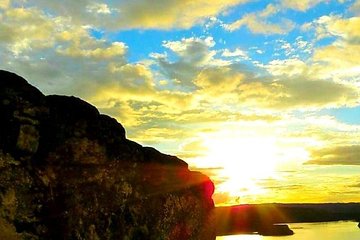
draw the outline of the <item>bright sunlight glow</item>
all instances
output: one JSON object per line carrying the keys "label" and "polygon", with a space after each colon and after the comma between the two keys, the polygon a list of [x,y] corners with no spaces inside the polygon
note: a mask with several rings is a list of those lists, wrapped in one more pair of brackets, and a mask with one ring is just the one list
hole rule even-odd
{"label": "bright sunlight glow", "polygon": [[291,136],[284,136],[279,128],[270,128],[265,124],[259,124],[256,129],[252,128],[250,129],[243,123],[229,123],[220,130],[200,135],[193,146],[193,150],[201,149],[201,155],[192,159],[187,159],[190,165],[202,171],[214,171],[212,174],[217,177],[214,180],[216,184],[215,194],[218,198],[220,203],[221,201],[234,204],[245,203],[248,201],[257,201],[258,197],[270,196],[273,194],[265,183],[270,180],[282,181],[283,175],[296,167],[300,166],[309,159],[309,153],[306,146],[310,139],[302,139],[298,141]]}
{"label": "bright sunlight glow", "polygon": [[229,194],[238,196],[241,191],[245,191],[253,193],[260,193],[261,189],[257,187],[254,180],[263,178],[274,177],[277,163],[277,149],[274,139],[268,138],[251,138],[243,139],[240,138],[236,139],[212,139],[206,140],[204,145],[209,148],[208,160],[212,162],[218,162],[223,169],[220,174],[221,175],[227,178],[227,181],[218,186],[218,190],[222,192],[228,192]]}

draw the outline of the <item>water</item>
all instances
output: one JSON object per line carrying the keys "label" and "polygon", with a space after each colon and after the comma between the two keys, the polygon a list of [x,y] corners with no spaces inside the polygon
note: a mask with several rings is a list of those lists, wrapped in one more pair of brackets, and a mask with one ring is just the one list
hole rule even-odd
{"label": "water", "polygon": [[328,222],[326,223],[303,223],[289,224],[289,227],[293,230],[295,234],[291,236],[285,236],[277,237],[253,235],[237,235],[222,237],[217,237],[216,240],[320,240],[360,240],[360,230],[357,226],[358,223],[354,222]]}

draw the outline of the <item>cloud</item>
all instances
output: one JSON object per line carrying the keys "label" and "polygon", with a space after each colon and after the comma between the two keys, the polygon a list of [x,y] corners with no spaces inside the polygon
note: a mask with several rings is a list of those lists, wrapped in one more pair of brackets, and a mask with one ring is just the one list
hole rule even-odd
{"label": "cloud", "polygon": [[356,139],[360,139],[359,125],[353,125],[342,123],[334,117],[329,115],[319,116],[309,113],[305,113],[300,117],[295,117],[286,120],[286,126],[295,130],[288,132],[281,138],[290,139],[288,142],[295,141],[295,145],[304,148],[307,156],[300,162],[306,162],[317,158],[317,159],[321,158],[323,153],[327,148],[329,152],[339,146],[359,146],[360,142]]}
{"label": "cloud", "polygon": [[346,42],[352,44],[360,44],[360,31],[359,27],[360,21],[360,17],[342,18],[336,15],[330,16],[324,16],[315,21],[317,32],[321,37],[326,36],[334,36],[339,37]]}
{"label": "cloud", "polygon": [[333,45],[327,46],[322,48],[316,49],[314,53],[314,60],[316,61],[328,63],[326,67],[328,72],[333,73],[345,74],[345,75],[353,73],[354,77],[360,73],[359,65],[360,55],[360,45],[350,45],[340,46]]}
{"label": "cloud", "polygon": [[282,19],[280,23],[273,23],[268,21],[269,16],[270,17],[279,11],[278,5],[269,4],[263,11],[257,12],[247,14],[238,20],[232,23],[228,24],[223,24],[223,27],[227,30],[232,32],[242,27],[246,26],[252,33],[269,35],[272,34],[285,34],[291,31],[295,26],[293,22],[287,19]]}
{"label": "cloud", "polygon": [[110,64],[109,69],[111,73],[115,74],[114,79],[119,79],[114,82],[123,88],[123,90],[131,92],[138,92],[146,95],[146,93],[154,91],[154,86],[153,77],[152,73],[149,68],[144,65],[140,64],[128,64],[117,66],[114,64]]}
{"label": "cloud", "polygon": [[208,153],[209,149],[205,146],[203,140],[201,139],[192,139],[192,140],[185,143],[181,145],[179,152],[179,155],[185,158],[193,158],[197,157],[204,156]]}
{"label": "cloud", "polygon": [[24,55],[31,51],[35,51],[38,49],[46,49],[55,48],[57,53],[71,57],[84,57],[100,59],[108,58],[112,58],[125,55],[127,48],[125,44],[121,42],[114,42],[110,43],[103,40],[98,40],[90,36],[89,29],[86,27],[74,25],[69,18],[59,17],[54,18],[34,8],[9,8],[4,11],[0,25],[0,42],[6,45],[11,52],[16,55]]}
{"label": "cloud", "polygon": [[[149,144],[169,153],[176,154],[189,158],[198,156],[207,150],[201,148],[199,134],[208,131],[216,132],[224,128],[222,123],[232,121],[244,126],[244,132],[248,129],[258,129],[261,124],[269,128],[281,128],[281,132],[290,124],[292,130],[305,122],[302,118],[293,126],[288,116],[300,108],[306,114],[308,110],[347,105],[355,102],[360,96],[353,85],[330,78],[320,78],[318,68],[323,67],[323,72],[328,71],[325,56],[318,53],[326,47],[317,50],[317,61],[322,63],[301,60],[290,55],[290,60],[274,60],[262,68],[237,63],[238,58],[247,59],[247,53],[237,46],[227,49],[220,49],[213,38],[209,36],[183,38],[177,41],[171,40],[164,41],[161,46],[164,52],[152,53],[151,58],[136,62],[129,62],[126,55],[133,50],[124,43],[111,41],[105,33],[99,40],[91,35],[92,27],[84,24],[89,16],[94,17],[87,23],[96,25],[96,19],[102,15],[105,23],[111,18],[117,17],[117,6],[109,1],[105,3],[90,1],[68,2],[61,7],[57,1],[42,1],[48,8],[44,12],[37,8],[10,8],[0,10],[0,61],[3,68],[14,71],[23,76],[47,94],[53,93],[79,96],[97,106],[102,113],[109,114],[125,125],[129,137],[144,144]],[[350,35],[354,34],[345,27],[332,27],[331,31],[340,39],[350,46],[356,46]],[[279,11],[271,6],[259,13],[260,20],[267,22],[270,16]],[[309,138],[325,142],[327,137],[317,131]],[[304,41],[300,40],[290,46],[292,50],[299,44],[298,52],[306,48]],[[76,19],[64,16],[66,13],[75,14],[73,9],[82,7]],[[329,138],[335,142],[345,138],[343,133]],[[160,22],[158,27],[166,28],[171,26]],[[186,146],[180,146],[181,141],[189,144]],[[147,27],[139,22],[138,27]],[[322,122],[318,119],[313,119],[309,121]],[[135,4],[128,1],[121,4]]]}
{"label": "cloud", "polygon": [[281,3],[282,7],[304,12],[309,9],[315,6],[321,2],[327,1],[325,0],[303,0],[299,1],[289,0],[281,0]]}
{"label": "cloud", "polygon": [[10,4],[10,0],[0,0],[0,9],[4,9],[8,8]]}
{"label": "cloud", "polygon": [[174,82],[178,86],[182,85],[185,87],[194,87],[192,82],[194,78],[202,68],[210,64],[213,60],[213,58],[217,51],[210,50],[215,44],[215,43],[212,37],[200,38],[196,38],[193,37],[189,38],[184,38],[180,41],[167,41],[163,42],[163,46],[171,51],[172,54],[175,54],[176,61],[172,61],[165,55],[153,55],[157,64],[159,65],[161,71],[166,77]]}
{"label": "cloud", "polygon": [[65,48],[60,47],[57,49],[58,53],[69,56],[74,57],[82,57],[100,59],[113,58],[117,56],[123,56],[126,52],[127,48],[125,44],[121,42],[112,42],[109,46],[103,47],[95,46],[98,44],[91,46],[87,47],[89,48],[84,47],[85,44],[75,44],[69,47],[64,49]]}
{"label": "cloud", "polygon": [[350,10],[358,15],[360,15],[360,0],[356,0],[350,8]]}
{"label": "cloud", "polygon": [[[321,65],[313,63],[314,67],[298,59],[297,58],[284,60],[275,60],[266,66],[272,76],[265,76],[254,78],[250,73],[254,71],[242,67],[228,66],[219,66],[213,69],[209,67],[203,70],[197,77],[194,82],[201,88],[203,92],[209,92],[209,95],[218,93],[228,100],[232,98],[243,104],[252,104],[253,107],[259,107],[290,108],[302,107],[305,108],[320,108],[326,106],[341,106],[345,104],[356,104],[359,94],[355,87],[349,84],[345,84],[337,83],[329,79],[325,80],[319,79]],[[299,49],[304,47],[302,41],[295,42],[300,44]],[[241,74],[243,79],[241,84],[237,80]],[[211,81],[211,79],[225,79],[222,81]],[[228,81],[226,79],[233,79]],[[221,91],[225,89],[228,91]],[[206,88],[204,84],[207,84]]]}
{"label": "cloud", "polygon": [[[329,81],[315,80],[308,81],[300,78],[306,78],[308,70],[302,61],[293,59],[271,62],[267,67],[270,73],[281,79],[272,79],[273,77],[254,78],[254,73],[260,69],[250,69],[242,65],[232,64],[231,57],[237,56],[246,57],[245,53],[238,48],[233,51],[226,49],[219,52],[228,60],[216,57],[217,52],[213,49],[216,43],[212,37],[198,37],[185,38],[178,41],[163,41],[163,47],[168,50],[168,54],[153,54],[153,63],[161,70],[157,72],[142,64],[130,64],[125,61],[127,46],[121,42],[109,42],[91,37],[88,28],[75,25],[67,18],[46,16],[35,9],[10,9],[5,12],[5,17],[0,26],[8,31],[18,31],[18,34],[4,34],[0,37],[7,48],[15,54],[32,50],[31,58],[40,54],[44,55],[42,62],[30,62],[25,59],[18,59],[12,62],[12,68],[19,67],[18,72],[33,76],[33,79],[45,79],[41,76],[41,70],[54,77],[47,86],[49,92],[56,87],[58,92],[65,93],[76,90],[79,95],[99,104],[101,99],[118,97],[125,101],[133,97],[144,102],[154,101],[162,103],[167,106],[173,103],[175,107],[198,108],[200,103],[211,102],[210,96],[219,96],[218,103],[223,100],[227,103],[236,104],[240,102],[248,106],[267,108],[271,106],[287,108],[302,106],[324,106],[330,104],[346,104],[348,100],[356,95],[350,87]],[[157,89],[154,74],[163,76],[167,81],[168,85],[162,85],[162,90]],[[272,5],[268,6],[260,15],[266,17],[272,14],[276,11]],[[316,56],[319,60],[325,61],[319,49]],[[53,85],[56,81],[62,82],[62,87]],[[298,79],[286,81],[282,78],[296,78]],[[95,70],[93,66],[100,61],[101,63]],[[62,66],[62,70],[55,68],[55,66]],[[82,87],[85,82],[87,86],[86,90]],[[23,33],[21,25],[26,26]],[[315,94],[314,90],[323,94]],[[5,36],[12,36],[8,40]],[[47,51],[51,48],[56,51]],[[356,57],[352,62],[356,63]],[[194,96],[189,98],[190,93]],[[74,66],[79,66],[74,70]]]}
{"label": "cloud", "polygon": [[106,27],[110,22],[115,20],[114,17],[118,13],[116,9],[113,9],[111,2],[113,1],[106,1],[110,3],[98,2],[91,0],[80,0],[76,1],[66,0],[58,1],[36,0],[30,0],[26,1],[20,0],[13,0],[13,6],[20,6],[25,7],[29,9],[40,9],[46,14],[50,14],[55,17],[70,18],[73,24],[80,26],[89,25],[96,27]]}
{"label": "cloud", "polygon": [[302,76],[309,69],[306,63],[299,59],[295,58],[289,58],[291,59],[278,60],[280,59],[273,60],[268,63],[265,67],[269,73],[270,73],[274,76],[289,76],[287,77]]}
{"label": "cloud", "polygon": [[[356,105],[359,100],[359,93],[355,86],[347,83],[337,82],[330,78],[319,78],[325,70],[321,70],[322,64],[303,61],[297,58],[281,60],[274,60],[264,66],[270,74],[262,74],[258,76],[262,69],[249,67],[241,64],[237,64],[231,60],[224,61],[217,56],[213,48],[215,44],[212,38],[189,38],[178,41],[164,41],[163,46],[172,52],[163,54],[153,54],[155,60],[154,64],[159,66],[165,77],[182,86],[182,90],[191,92],[194,97],[192,107],[199,107],[199,102],[203,106],[216,106],[238,104],[242,106],[276,110],[277,109],[289,110],[298,108],[309,109],[319,109],[325,107],[338,107],[346,105]],[[294,51],[302,51],[309,48],[309,43],[299,38],[294,42]],[[232,51],[225,49],[220,51],[222,57],[228,58],[244,54],[239,48]],[[169,59],[177,59],[172,61]]]}
{"label": "cloud", "polygon": [[246,76],[242,73],[236,70],[230,66],[222,67],[216,67],[203,69],[196,78],[194,82],[197,86],[203,89],[208,93],[215,96],[227,93],[230,93],[238,89],[240,85],[244,80]]}
{"label": "cloud", "polygon": [[225,57],[240,57],[242,59],[248,60],[250,59],[247,53],[239,48],[237,48],[233,51],[228,50],[230,49],[226,49],[222,52],[222,56]]}
{"label": "cloud", "polygon": [[128,1],[100,1],[82,0],[76,1],[68,0],[64,0],[60,2],[56,1],[38,0],[28,0],[26,6],[45,8],[46,11],[54,13],[58,16],[70,16],[77,24],[90,24],[96,27],[100,27],[112,29],[158,29],[189,28],[197,24],[201,23],[207,18],[216,16],[233,6],[247,2],[249,0],[222,0],[218,1],[196,0],[169,0],[165,1],[161,0],[151,1],[142,0]]}
{"label": "cloud", "polygon": [[326,165],[360,165],[360,145],[347,145],[343,146],[336,146],[327,148],[317,149],[312,150],[311,155],[311,160],[306,163],[307,164]]}
{"label": "cloud", "polygon": [[359,98],[358,90],[350,86],[334,82],[323,80],[312,80],[310,77],[307,81],[301,78],[293,78],[295,79],[277,81],[277,86],[276,90],[280,90],[274,102],[269,104],[276,108],[291,107],[311,108],[313,107],[318,108],[334,106],[340,107],[349,104],[358,102]]}
{"label": "cloud", "polygon": [[108,5],[104,3],[92,3],[86,7],[87,12],[101,14],[110,14],[111,12],[111,10],[110,10]]}
{"label": "cloud", "polygon": [[[101,111],[115,117],[128,127],[128,132],[133,133],[135,128],[141,129],[144,133],[146,129],[163,129],[164,136],[173,141],[175,132],[179,135],[186,136],[185,130],[177,131],[168,124],[175,119],[180,121],[187,117],[181,116],[181,112],[188,110],[192,102],[192,97],[190,93],[185,93],[172,88],[157,89],[153,70],[145,63],[128,63],[126,58],[127,46],[121,42],[110,42],[103,39],[96,39],[90,35],[89,29],[72,23],[69,19],[42,15],[37,9],[11,9],[5,11],[6,17],[0,24],[2,29],[9,28],[5,35],[0,34],[0,49],[2,68],[14,71],[23,76],[33,84],[39,87],[47,94],[53,93],[79,96],[97,106]],[[181,42],[165,42],[166,48],[181,56],[186,61],[191,58],[190,64],[196,63],[198,67],[206,64],[212,55],[207,49],[215,44],[211,38],[194,39],[184,40],[183,49],[181,49]],[[12,30],[21,31],[23,27],[27,31],[28,27],[34,33],[34,37],[26,32],[20,38],[8,33]],[[46,39],[39,40],[43,45],[36,45],[38,40],[44,30],[39,28],[43,27],[42,22],[48,24]],[[157,137],[151,135],[149,130],[149,134],[136,134],[142,137],[142,141],[150,141]],[[14,52],[15,47],[26,38],[28,45],[23,48],[19,48]],[[158,127],[154,127],[154,122],[158,122]],[[195,115],[187,114],[188,118]],[[19,21],[24,19],[29,20],[24,22]],[[35,32],[39,32],[39,36],[36,36]]]}
{"label": "cloud", "polygon": [[229,31],[234,31],[244,26],[246,26],[252,33],[259,34],[263,34],[267,35],[274,34],[285,34],[292,30],[294,28],[294,24],[289,20],[285,20],[285,18],[280,24],[272,23],[258,17],[257,15],[253,14],[249,14],[238,20],[230,24],[226,25],[225,24],[225,29]]}
{"label": "cloud", "polygon": [[53,46],[55,40],[54,37],[54,28],[56,28],[54,22],[52,21],[41,12],[35,9],[15,8],[9,8],[4,11],[1,15],[0,32],[0,42],[5,43],[12,52],[17,55],[24,51],[30,50],[36,48],[45,48]]}
{"label": "cloud", "polygon": [[[346,64],[350,65],[352,60],[354,65],[358,56],[354,53],[351,57],[350,52],[347,60],[338,57],[346,54],[336,46],[329,46],[322,49],[316,49],[314,57],[306,62],[296,58],[292,58],[283,60],[272,60],[269,64],[265,65],[266,70],[277,79],[276,83],[284,94],[279,96],[276,101],[271,103],[276,107],[307,107],[328,107],[353,106],[358,104],[360,99],[359,90],[354,84],[348,81],[335,81],[339,79],[334,78],[334,73]],[[355,74],[348,70],[347,74]]]}
{"label": "cloud", "polygon": [[208,151],[208,148],[204,146],[204,144],[202,140],[198,139],[196,139],[181,146],[181,149],[184,151],[195,151],[193,150],[200,151],[198,150],[203,151]]}
{"label": "cloud", "polygon": [[[85,99],[100,108],[101,112],[112,115],[125,125],[130,136],[141,142],[153,145],[163,141],[162,149],[166,146],[178,146],[179,142],[198,137],[195,135],[206,127],[211,128],[224,121],[254,121],[275,122],[281,120],[280,114],[275,115],[271,112],[267,114],[265,110],[277,111],[290,110],[300,106],[307,108],[315,106],[320,107],[339,103],[339,94],[350,94],[339,84],[334,87],[332,82],[317,82],[312,85],[301,78],[301,74],[290,75],[297,84],[288,82],[289,75],[277,76],[265,75],[254,77],[263,70],[234,63],[235,55],[241,56],[242,52],[237,49],[231,51],[226,49],[215,51],[215,40],[211,37],[197,37],[185,38],[178,41],[163,41],[165,54],[154,54],[151,63],[129,63],[125,56],[129,48],[123,43],[92,38],[88,27],[78,26],[67,18],[44,15],[36,9],[24,9],[28,22],[20,22],[21,14],[10,14],[0,25],[7,26],[9,30],[19,31],[28,24],[32,31],[46,31],[47,40],[40,44],[37,39],[41,35],[33,37],[27,32],[17,38],[1,38],[2,56],[2,63],[5,68],[18,72],[48,94],[52,93],[72,95],[76,95]],[[27,48],[18,48],[18,57],[11,51],[23,38],[29,38]],[[181,149],[174,147],[168,152],[181,153]],[[160,86],[156,83],[160,80],[166,80],[168,84]],[[43,27],[42,23],[51,26],[42,30],[35,27]],[[193,151],[188,151],[186,156],[195,156]],[[192,131],[184,128],[184,124],[191,127]],[[345,95],[345,102],[350,98]]]}
{"label": "cloud", "polygon": [[[359,91],[351,85],[347,85],[327,80],[316,79],[307,73],[307,66],[300,61],[273,63],[270,68],[274,75],[270,76],[255,77],[255,73],[241,65],[234,64],[227,66],[209,67],[202,70],[195,79],[194,83],[199,87],[198,94],[206,101],[213,104],[240,104],[243,106],[277,110],[282,109],[293,109],[300,108],[305,109],[341,106],[349,104],[356,104],[359,100]],[[303,69],[297,69],[298,65],[301,65]]]}
{"label": "cloud", "polygon": [[[33,81],[35,85],[40,86],[45,93],[49,93],[68,94],[73,95],[75,91],[80,97],[88,99],[90,95],[111,85],[110,82],[115,82],[117,77],[125,77],[129,79],[128,83],[134,81],[136,75],[138,83],[142,83],[139,78],[150,78],[145,74],[143,68],[136,64],[131,67],[126,62],[125,55],[127,51],[127,46],[121,42],[110,42],[103,39],[97,39],[91,36],[88,27],[80,26],[72,23],[71,19],[62,17],[55,17],[47,15],[35,8],[10,8],[3,11],[0,26],[0,44],[3,68],[14,71]],[[115,71],[112,67],[114,62],[118,65],[124,66],[119,71]],[[129,87],[124,85],[124,81],[117,85],[124,88]],[[149,84],[141,86],[142,91],[145,86],[149,88]],[[130,74],[134,76],[131,80]],[[139,85],[135,88],[140,89]],[[148,79],[144,82],[148,83]]]}
{"label": "cloud", "polygon": [[184,38],[180,41],[164,41],[163,46],[169,49],[180,57],[182,61],[197,65],[197,66],[201,66],[207,63],[211,60],[215,53],[214,51],[209,51],[209,48],[214,47],[215,43],[212,37],[200,38],[196,38],[193,37],[189,38]]}
{"label": "cloud", "polygon": [[259,13],[260,17],[264,18],[269,17],[279,12],[280,11],[279,6],[272,4],[268,4],[265,9],[260,12]]}
{"label": "cloud", "polygon": [[144,1],[131,1],[120,5],[119,8],[123,15],[119,19],[127,22],[125,27],[136,28],[160,28],[165,29],[174,28],[188,28],[200,22],[207,17],[215,16],[226,9],[237,4],[247,2],[243,0],[230,0],[212,1],[210,2],[205,0],[187,1],[180,0],[160,1]]}
{"label": "cloud", "polygon": [[360,80],[359,76],[360,72],[359,64],[360,56],[360,32],[359,27],[360,21],[360,17],[343,18],[340,16],[332,15],[330,16],[324,16],[311,23],[312,27],[316,29],[317,39],[320,39],[330,37],[334,38],[333,43],[316,49],[314,51],[313,60],[319,63],[319,74],[324,78],[331,78],[350,83],[357,87],[360,87]]}

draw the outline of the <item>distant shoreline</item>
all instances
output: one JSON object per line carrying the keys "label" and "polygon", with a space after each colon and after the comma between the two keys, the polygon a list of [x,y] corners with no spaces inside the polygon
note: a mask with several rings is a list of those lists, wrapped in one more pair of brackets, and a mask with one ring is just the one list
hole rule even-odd
{"label": "distant shoreline", "polygon": [[293,233],[287,224],[294,223],[312,223],[344,221],[360,222],[360,203],[331,203],[315,204],[311,203],[299,204],[298,203],[292,204],[270,203],[268,204],[246,204],[233,206],[217,207],[215,209],[215,215],[217,230],[217,236],[221,236],[239,234],[253,234],[279,236],[292,235]]}
{"label": "distant shoreline", "polygon": [[[295,236],[293,239],[293,235],[283,235],[282,238],[278,238],[279,236],[270,235],[266,236],[256,233],[236,233],[229,235],[225,235],[217,236],[216,240],[233,240],[238,239],[237,236],[239,236],[239,239],[247,239],[246,235],[247,236],[260,236],[248,239],[269,239],[275,240],[280,239],[289,240],[294,239],[315,240],[319,239],[318,236],[327,236],[321,239],[338,240],[347,240],[360,239],[360,229],[358,229],[356,222],[350,221],[339,221],[335,222],[330,222],[296,223],[292,223],[288,225],[293,231]],[[345,238],[344,233],[347,233],[346,237]],[[268,238],[261,238],[263,237],[270,237]],[[332,238],[328,238],[329,235]]]}

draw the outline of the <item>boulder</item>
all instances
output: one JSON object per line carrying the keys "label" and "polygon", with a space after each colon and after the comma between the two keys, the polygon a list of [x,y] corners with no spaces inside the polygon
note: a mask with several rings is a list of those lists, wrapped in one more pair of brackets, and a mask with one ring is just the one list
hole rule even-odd
{"label": "boulder", "polygon": [[215,229],[213,215],[214,204],[212,198],[214,186],[208,177],[198,172],[189,171],[187,164],[179,158],[161,153],[153,148],[143,146],[127,139],[123,126],[111,117],[100,114],[95,107],[76,97],[56,96],[45,96],[37,89],[15,74],[0,70],[0,239],[85,239],[91,240],[122,239],[127,240],[144,239],[153,239],[208,240],[215,239]]}

